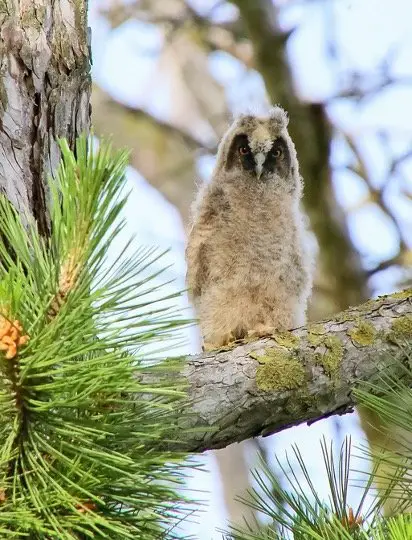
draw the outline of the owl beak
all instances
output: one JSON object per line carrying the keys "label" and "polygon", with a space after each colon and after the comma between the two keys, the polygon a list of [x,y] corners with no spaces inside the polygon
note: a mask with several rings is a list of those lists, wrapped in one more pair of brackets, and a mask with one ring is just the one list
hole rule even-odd
{"label": "owl beak", "polygon": [[257,152],[254,157],[255,161],[255,168],[257,176],[259,180],[263,170],[263,165],[265,161],[266,155],[262,152]]}

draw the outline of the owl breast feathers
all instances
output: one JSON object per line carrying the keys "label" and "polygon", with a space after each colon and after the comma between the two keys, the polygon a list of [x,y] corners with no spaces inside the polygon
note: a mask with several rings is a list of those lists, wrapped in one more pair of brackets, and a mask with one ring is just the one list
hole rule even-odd
{"label": "owl breast feathers", "polygon": [[314,262],[307,245],[308,234],[304,226],[304,217],[300,209],[302,185],[295,148],[287,130],[287,114],[276,106],[268,117],[244,116],[236,119],[221,141],[211,182],[200,189],[194,208],[193,219],[186,250],[187,268],[187,286],[198,317],[205,348],[216,348],[231,341],[251,335],[259,336],[300,326],[304,323],[308,298],[311,290]]}

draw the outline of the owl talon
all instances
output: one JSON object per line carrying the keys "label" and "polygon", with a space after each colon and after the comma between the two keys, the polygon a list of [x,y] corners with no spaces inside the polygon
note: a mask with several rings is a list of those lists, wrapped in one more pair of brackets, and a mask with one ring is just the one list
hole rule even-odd
{"label": "owl talon", "polygon": [[202,346],[202,351],[205,352],[209,352],[217,349],[218,347],[211,343],[204,343]]}
{"label": "owl talon", "polygon": [[217,351],[225,351],[230,350],[243,341],[244,340],[234,340],[232,335],[231,339],[228,339],[220,341],[219,344],[207,342],[203,343],[202,347],[202,351],[204,352]]}
{"label": "owl talon", "polygon": [[252,330],[249,330],[247,336],[249,338],[256,338],[254,339],[266,337],[273,335],[276,331],[276,328],[262,325],[263,326],[259,326]]}

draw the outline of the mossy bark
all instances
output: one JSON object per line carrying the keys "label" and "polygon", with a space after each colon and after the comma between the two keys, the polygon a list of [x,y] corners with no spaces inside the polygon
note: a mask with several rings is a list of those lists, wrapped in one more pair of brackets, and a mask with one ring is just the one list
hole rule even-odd
{"label": "mossy bark", "polygon": [[[404,344],[412,345],[412,290],[402,295],[385,296],[348,310],[333,319],[253,342],[239,343],[234,348],[212,352],[188,359],[184,374],[188,381],[191,416],[182,415],[182,431],[184,438],[180,444],[183,449],[190,452],[223,447],[259,435],[268,435],[301,423],[310,423],[331,415],[352,412],[355,402],[353,391],[361,381],[376,382],[383,371],[396,376],[403,374]],[[402,362],[393,362],[394,358],[399,358]]]}
{"label": "mossy bark", "polygon": [[91,87],[89,50],[87,35],[86,11],[87,7],[85,0],[67,0],[63,2],[55,0],[3,0],[0,4],[0,188],[22,216],[33,215],[42,234],[47,235],[49,228],[45,203],[47,197],[45,179],[55,168],[60,157],[56,139],[65,136],[72,147],[79,133],[89,130],[90,118],[89,100]]}

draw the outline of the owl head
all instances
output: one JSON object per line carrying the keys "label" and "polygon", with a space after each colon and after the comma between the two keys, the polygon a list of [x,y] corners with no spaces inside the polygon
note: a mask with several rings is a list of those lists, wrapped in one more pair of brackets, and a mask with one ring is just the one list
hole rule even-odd
{"label": "owl head", "polygon": [[242,115],[235,120],[224,136],[220,144],[217,157],[216,169],[218,181],[236,185],[241,185],[263,189],[267,188],[290,193],[299,194],[301,190],[301,179],[299,173],[295,147],[287,131],[288,119],[286,112],[280,107],[275,106],[267,116]]}

